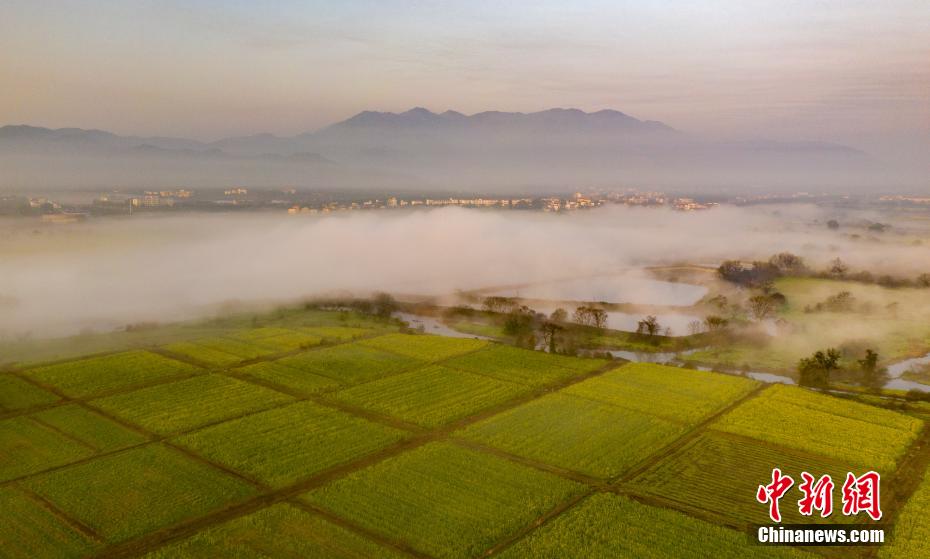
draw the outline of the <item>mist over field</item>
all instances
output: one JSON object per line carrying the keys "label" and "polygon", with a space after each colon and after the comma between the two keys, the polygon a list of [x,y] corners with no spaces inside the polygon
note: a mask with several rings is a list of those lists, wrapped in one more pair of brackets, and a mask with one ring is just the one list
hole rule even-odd
{"label": "mist over field", "polygon": [[642,275],[641,267],[669,264],[716,265],[724,259],[764,259],[777,252],[791,251],[820,266],[839,256],[854,269],[913,275],[926,271],[930,248],[912,242],[904,231],[879,238],[828,230],[823,223],[836,213],[812,206],[791,205],[742,208],[723,206],[710,211],[684,213],[661,209],[638,209],[615,206],[571,214],[481,211],[449,208],[423,211],[363,212],[319,218],[275,214],[155,216],[99,219],[83,223],[48,226],[22,220],[0,220],[0,333],[3,337],[65,335],[87,328],[107,329],[142,321],[166,321],[212,315],[234,303],[274,304],[338,292],[364,295],[376,291],[415,295],[443,295],[465,290],[613,273]]}

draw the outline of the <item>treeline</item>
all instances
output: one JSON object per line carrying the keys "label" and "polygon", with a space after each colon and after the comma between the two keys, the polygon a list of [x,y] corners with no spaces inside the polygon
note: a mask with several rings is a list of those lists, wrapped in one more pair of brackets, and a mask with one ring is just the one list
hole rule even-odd
{"label": "treeline", "polygon": [[840,258],[835,258],[824,269],[816,270],[809,267],[802,257],[786,252],[773,255],[766,261],[754,261],[747,264],[738,260],[726,260],[717,269],[719,277],[732,283],[746,287],[759,288],[769,285],[778,277],[808,277],[830,279],[840,279],[889,287],[909,287],[930,288],[930,273],[923,273],[914,278],[904,278],[885,273],[874,273],[867,270],[852,272],[847,264]]}

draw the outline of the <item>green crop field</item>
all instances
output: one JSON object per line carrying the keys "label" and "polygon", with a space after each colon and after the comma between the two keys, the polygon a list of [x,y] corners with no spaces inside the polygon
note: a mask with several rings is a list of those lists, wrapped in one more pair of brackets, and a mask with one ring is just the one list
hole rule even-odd
{"label": "green crop field", "polygon": [[918,488],[903,508],[895,524],[893,538],[890,544],[879,549],[878,556],[882,559],[907,559],[930,556],[930,517],[927,512],[930,508],[930,469],[924,473],[923,478]]}
{"label": "green crop field", "polygon": [[[354,384],[378,378],[420,364],[419,360],[353,343],[311,351],[276,361],[277,364],[284,365],[300,371],[305,371],[330,378],[343,384]],[[297,380],[292,384],[282,381],[286,385],[299,390],[306,388]]]}
{"label": "green crop field", "polygon": [[440,443],[425,446],[351,475],[305,495],[304,499],[327,510],[340,514],[380,534],[397,538],[430,555],[446,558],[474,557],[493,545],[495,541],[525,525],[560,502],[583,489],[578,484],[494,457],[462,449],[452,445]]}
{"label": "green crop field", "polygon": [[0,556],[12,559],[32,559],[46,557],[84,557],[102,546],[99,543],[58,517],[42,503],[17,487],[0,487]]}
{"label": "green crop field", "polygon": [[9,374],[0,374],[0,412],[4,412],[31,408],[36,406],[53,403],[59,400],[58,396],[35,386],[24,380]]}
{"label": "green crop field", "polygon": [[380,546],[318,516],[288,504],[278,504],[249,515],[203,531],[190,538],[167,546],[145,555],[146,559],[198,559],[206,557],[273,557],[350,559],[401,558],[405,555]]}
{"label": "green crop field", "polygon": [[[803,548],[753,547],[739,527],[767,520],[767,507],[754,499],[758,485],[769,482],[773,466],[799,480],[801,470],[833,476],[838,491],[846,472],[881,471],[886,522],[897,524],[894,544],[854,556],[921,557],[926,553],[930,478],[925,472],[930,435],[923,430],[927,406],[888,393],[839,397],[803,388],[762,384],[747,378],[666,366],[553,355],[479,340],[397,333],[397,323],[350,312],[292,309],[272,313],[113,334],[109,341],[88,335],[88,351],[120,346],[121,352],[0,371],[0,557],[382,557],[566,557],[803,558]],[[19,350],[16,359],[73,352],[78,340]],[[797,514],[797,488],[781,501],[786,522],[812,521]],[[845,550],[827,550],[826,557],[846,557]],[[849,520],[835,511],[829,522]]]}
{"label": "green crop field", "polygon": [[452,338],[429,335],[390,334],[358,342],[367,346],[426,361],[436,361],[477,350],[487,346],[490,342],[474,339]]}
{"label": "green crop field", "polygon": [[194,461],[173,450],[155,444],[100,458],[33,478],[23,485],[48,500],[65,513],[93,529],[108,542],[118,542],[189,517],[199,515],[252,495],[255,491],[250,486],[211,467]]}
{"label": "green crop field", "polygon": [[895,412],[811,392],[799,388],[777,384],[768,388],[759,396],[749,400],[720,419],[712,428],[758,439],[770,443],[818,454],[884,472],[893,471],[898,460],[924,427],[921,420]]}
{"label": "green crop field", "polygon": [[590,379],[566,389],[567,393],[604,402],[673,420],[692,424],[721,409],[759,385],[754,381],[737,377],[645,363],[630,363],[596,378]]}
{"label": "green crop field", "polygon": [[263,412],[207,428],[175,439],[177,443],[193,450],[199,454],[273,486],[282,486],[310,476],[329,467],[372,452],[402,439],[405,433],[385,426],[376,424],[309,402],[300,402],[295,404]]}
{"label": "green crop field", "polygon": [[188,375],[198,371],[196,367],[146,351],[131,351],[100,357],[80,360],[30,369],[25,372],[29,377],[60,390],[67,395],[73,397],[85,397],[106,392],[170,379]]}
{"label": "green crop field", "polygon": [[339,382],[331,378],[300,369],[290,367],[278,361],[261,362],[237,369],[237,373],[260,382],[269,383],[304,394],[313,394],[340,386]]}
{"label": "green crop field", "polygon": [[428,427],[433,427],[474,413],[527,391],[523,386],[435,365],[377,380],[337,392],[333,397],[347,403]]}
{"label": "green crop field", "polygon": [[250,412],[259,411],[294,399],[289,396],[260,386],[219,375],[210,374],[172,383],[155,386],[123,394],[93,400],[92,404],[145,429],[163,435],[192,429]]}
{"label": "green crop field", "polygon": [[668,510],[643,505],[624,497],[608,494],[601,494],[590,497],[501,554],[504,559],[532,558],[545,559],[559,559],[570,556],[597,559],[636,559],[665,558],[700,559],[712,557],[716,559],[796,559],[816,557],[790,548],[763,547],[751,545],[745,534],[717,526]]}
{"label": "green crop field", "polygon": [[607,478],[619,475],[638,462],[674,440],[686,430],[685,426],[639,412],[592,400],[556,393],[495,416],[470,427],[461,434],[466,438],[496,447],[517,455],[598,477]]}
{"label": "green crop field", "polygon": [[547,384],[586,372],[595,370],[605,365],[607,361],[591,359],[577,359],[495,344],[489,348],[446,360],[442,365],[494,377],[502,380],[535,386]]}
{"label": "green crop field", "polygon": [[[848,470],[861,475],[861,467],[798,451],[773,448],[759,441],[709,431],[700,435],[634,479],[632,484],[638,492],[657,496],[677,502],[684,508],[708,512],[738,523],[769,523],[768,510],[756,502],[753,497],[758,486],[771,482],[772,468],[777,467],[785,474],[790,475],[799,484],[801,471],[807,471],[817,476],[829,474],[836,484],[841,486]],[[819,516],[805,517],[799,515],[795,500],[785,500],[780,508],[785,522],[804,523],[820,522]],[[835,513],[830,519],[836,523],[849,518]]]}
{"label": "green crop field", "polygon": [[43,469],[70,463],[93,455],[95,451],[91,447],[71,438],[28,417],[22,416],[0,421],[0,481],[17,478]]}

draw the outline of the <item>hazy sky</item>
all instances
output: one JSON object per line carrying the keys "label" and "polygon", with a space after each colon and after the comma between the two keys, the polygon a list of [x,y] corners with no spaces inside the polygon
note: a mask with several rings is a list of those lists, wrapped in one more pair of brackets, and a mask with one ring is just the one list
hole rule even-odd
{"label": "hazy sky", "polygon": [[925,146],[930,133],[930,0],[638,2],[583,0],[568,2],[287,1],[0,0],[0,124],[94,127],[122,133],[189,136],[204,139],[266,131],[285,135],[311,130],[367,109],[401,111],[417,105],[440,111],[451,107],[468,113],[491,109],[529,111],[559,106],[594,110],[613,107],[641,118],[660,120],[686,131],[724,136],[832,140],[860,146],[890,141]]}

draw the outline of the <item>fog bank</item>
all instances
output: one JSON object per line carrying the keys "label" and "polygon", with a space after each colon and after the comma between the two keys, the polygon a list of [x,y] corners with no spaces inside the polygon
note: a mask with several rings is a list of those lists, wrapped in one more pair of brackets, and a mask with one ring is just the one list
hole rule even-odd
{"label": "fog bank", "polygon": [[911,275],[926,271],[930,250],[907,236],[887,233],[879,238],[853,238],[848,231],[829,231],[823,223],[834,216],[819,208],[798,205],[789,207],[719,208],[707,212],[677,213],[669,210],[610,207],[571,214],[469,210],[453,208],[420,211],[360,212],[324,217],[287,216],[279,214],[157,216],[103,219],[68,225],[46,225],[24,220],[0,220],[0,337],[66,335],[86,328],[105,329],[140,321],[168,321],[208,315],[226,301],[286,302],[338,290],[361,294],[381,290],[402,294],[449,294],[458,289],[477,289],[624,271],[645,266],[683,263],[716,265],[722,260],[763,258],[780,251],[796,252],[817,265],[839,256],[854,268]]}

